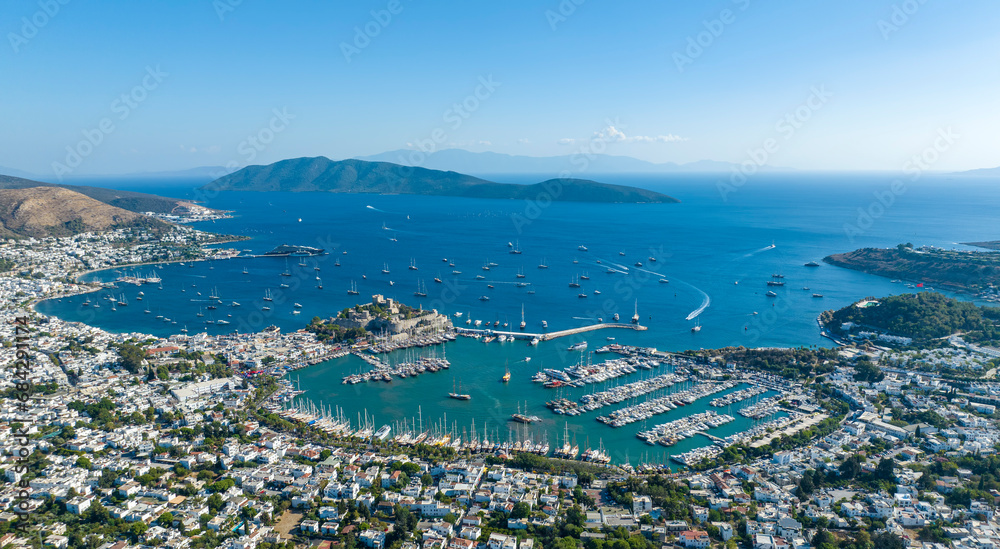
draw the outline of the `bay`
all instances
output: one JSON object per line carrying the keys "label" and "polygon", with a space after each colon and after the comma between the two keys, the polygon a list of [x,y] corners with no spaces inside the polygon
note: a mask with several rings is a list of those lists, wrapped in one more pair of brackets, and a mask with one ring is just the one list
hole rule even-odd
{"label": "bay", "polygon": [[[342,407],[351,418],[366,410],[381,423],[408,421],[421,410],[425,424],[456,422],[458,428],[487,425],[506,437],[508,414],[525,407],[546,420],[534,428],[536,440],[547,435],[553,444],[566,425],[579,444],[612,446],[617,462],[653,451],[634,437],[642,423],[615,430],[593,420],[595,413],[567,419],[550,414],[542,405],[556,394],[529,381],[538,368],[566,368],[581,358],[567,346],[586,339],[591,351],[614,337],[617,342],[671,351],[739,345],[758,347],[829,346],[816,327],[817,315],[865,297],[913,291],[883,278],[829,266],[805,267],[804,263],[861,247],[890,247],[902,242],[960,248],[959,242],[996,239],[999,234],[997,180],[928,176],[893,187],[893,174],[783,174],[757,176],[736,187],[726,177],[592,175],[598,181],[650,188],[680,198],[681,204],[599,204],[554,202],[544,195],[531,202],[415,196],[222,192],[206,205],[234,211],[235,218],[196,225],[203,230],[251,236],[251,240],[227,245],[262,253],[282,243],[323,247],[331,254],[305,260],[258,257],[138,268],[140,274],[153,270],[163,279],[163,290],[145,288],[144,301],[135,301],[135,287],[123,286],[130,307],[82,308],[83,296],[40,302],[39,312],[117,332],[139,331],[165,337],[185,326],[193,333],[251,332],[273,324],[286,331],[302,328],[313,316],[326,317],[377,294],[451,315],[462,326],[467,318],[518,325],[523,305],[528,331],[559,330],[610,320],[616,312],[625,322],[637,310],[646,331],[603,330],[528,346],[521,343],[489,344],[463,339],[445,346],[452,369],[386,384],[341,386],[340,379],[363,364],[350,356],[293,373],[313,401]],[[173,196],[199,196],[175,181],[138,181],[114,186]],[[658,424],[705,408],[704,400],[655,418]],[[467,403],[447,399],[453,382],[461,382],[475,398]],[[776,299],[764,296],[772,274],[785,275]],[[712,432],[719,437],[747,427],[749,420],[739,419]],[[672,454],[710,443],[698,436],[668,449]],[[204,310],[209,293],[216,290],[226,305],[212,311]],[[84,280],[110,280],[132,269],[87,274]],[[523,183],[546,179],[512,176],[494,179]],[[514,377],[508,385],[498,383],[507,363]],[[266,290],[275,296],[269,312],[261,311]],[[203,324],[205,318],[229,320],[228,326]],[[413,296],[420,284],[427,287],[427,297]],[[345,293],[353,281],[361,296]],[[302,315],[293,315],[293,303],[302,304]],[[574,399],[590,388],[564,394]],[[568,285],[581,276],[579,289]],[[511,244],[523,252],[511,255]]]}

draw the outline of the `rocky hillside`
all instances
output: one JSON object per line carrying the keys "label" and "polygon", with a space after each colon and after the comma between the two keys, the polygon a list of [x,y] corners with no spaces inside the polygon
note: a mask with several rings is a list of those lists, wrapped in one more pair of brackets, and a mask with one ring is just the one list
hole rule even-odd
{"label": "rocky hillside", "polygon": [[30,187],[19,189],[0,189],[0,234],[4,237],[30,237],[65,236],[90,231],[132,227],[162,228],[167,225],[144,215],[106,204],[80,193],[59,187]]}
{"label": "rocky hillside", "polygon": [[185,212],[189,202],[171,198],[131,191],[125,191],[100,187],[67,185],[46,183],[12,176],[0,175],[0,189],[22,189],[39,187],[58,188],[67,189],[84,195],[106,204],[134,212],[172,213],[176,214]]}

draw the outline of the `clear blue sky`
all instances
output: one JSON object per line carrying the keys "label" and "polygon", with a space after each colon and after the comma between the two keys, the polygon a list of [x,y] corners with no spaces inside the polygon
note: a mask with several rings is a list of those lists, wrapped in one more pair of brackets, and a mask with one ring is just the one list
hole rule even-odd
{"label": "clear blue sky", "polygon": [[[932,169],[957,170],[1000,165],[1000,32],[1000,4],[993,0],[766,2],[761,0],[604,2],[562,0],[576,10],[562,18],[559,1],[429,2],[402,0],[388,23],[378,23],[372,15],[393,5],[388,0],[267,2],[228,0],[104,2],[73,0],[6,0],[0,7],[4,43],[0,45],[0,165],[50,175],[54,162],[67,163],[67,145],[87,153],[73,170],[74,175],[180,169],[247,161],[248,138],[272,124],[274,108],[294,116],[252,160],[259,164],[296,156],[324,155],[336,159],[411,147],[436,135],[440,146],[540,156],[578,152],[597,134],[609,136],[606,152],[660,162],[708,159],[739,162],[770,137],[779,144],[769,163],[803,169],[902,169],[908,158],[932,145],[938,129],[951,127],[959,136]],[[500,84],[458,123],[449,109],[472,94],[489,75]],[[790,134],[775,127],[778,120],[797,110],[809,118]],[[703,50],[684,50],[728,8],[728,22],[714,25],[718,36],[702,34]],[[365,26],[376,35],[346,58],[343,50]],[[833,95],[805,107],[814,87]],[[78,149],[86,129],[100,145]],[[42,11],[47,3],[60,6],[52,17]],[[122,93],[144,98],[127,106]],[[104,118],[114,126],[110,131],[96,130]],[[45,24],[26,29],[23,18]],[[143,78],[157,67],[165,76]]]}

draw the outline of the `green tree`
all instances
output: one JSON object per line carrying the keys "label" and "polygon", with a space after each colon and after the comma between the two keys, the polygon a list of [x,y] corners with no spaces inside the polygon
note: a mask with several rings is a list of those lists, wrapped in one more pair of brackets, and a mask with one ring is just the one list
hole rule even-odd
{"label": "green tree", "polygon": [[221,496],[217,493],[213,493],[207,500],[206,504],[207,503],[212,514],[216,514],[224,506],[224,502]]}
{"label": "green tree", "polygon": [[877,466],[876,473],[876,477],[883,480],[893,480],[894,476],[893,469],[894,471],[895,461],[890,457],[885,457],[880,460]]}
{"label": "green tree", "polygon": [[901,537],[888,531],[879,533],[872,537],[873,549],[904,549],[904,543]]}
{"label": "green tree", "polygon": [[528,517],[531,513],[531,506],[527,503],[522,501],[515,504],[510,514],[510,518],[515,519],[519,519]]}
{"label": "green tree", "polygon": [[581,527],[585,524],[586,516],[585,514],[579,505],[574,505],[568,509],[566,515],[566,519],[567,523]]}
{"label": "green tree", "polygon": [[855,454],[844,460],[844,462],[840,465],[839,470],[843,478],[852,479],[856,477],[861,472],[861,462],[859,457]]}
{"label": "green tree", "polygon": [[813,492],[815,488],[812,479],[812,475],[808,474],[803,474],[803,476],[799,483],[799,495],[807,496]]}

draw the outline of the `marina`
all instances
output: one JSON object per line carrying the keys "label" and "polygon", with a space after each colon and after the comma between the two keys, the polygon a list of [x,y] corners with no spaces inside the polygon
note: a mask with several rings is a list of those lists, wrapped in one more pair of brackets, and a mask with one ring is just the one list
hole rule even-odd
{"label": "marina", "polygon": [[768,391],[767,388],[760,386],[756,386],[744,389],[710,401],[710,406],[723,407],[752,398],[753,397],[764,393]]}
{"label": "marina", "polygon": [[388,383],[392,382],[394,376],[403,379],[425,373],[434,373],[450,368],[450,363],[446,358],[429,356],[416,358],[398,363],[394,366],[380,359],[364,353],[356,353],[354,354],[372,366],[371,370],[362,373],[345,376],[342,380],[342,384],[353,384],[369,382],[383,382]]}
{"label": "marina", "polygon": [[613,427],[620,427],[650,418],[655,415],[666,413],[678,407],[692,404],[697,400],[704,397],[736,386],[737,382],[727,381],[725,382],[704,382],[688,389],[657,398],[647,400],[639,404],[616,410],[607,415],[595,418],[599,421]]}
{"label": "marina", "polygon": [[734,421],[734,417],[725,414],[721,415],[713,411],[708,411],[658,425],[649,430],[637,432],[636,437],[651,445],[658,444],[665,446],[672,446],[682,439],[692,437],[699,433],[709,429],[719,427],[727,423]]}

